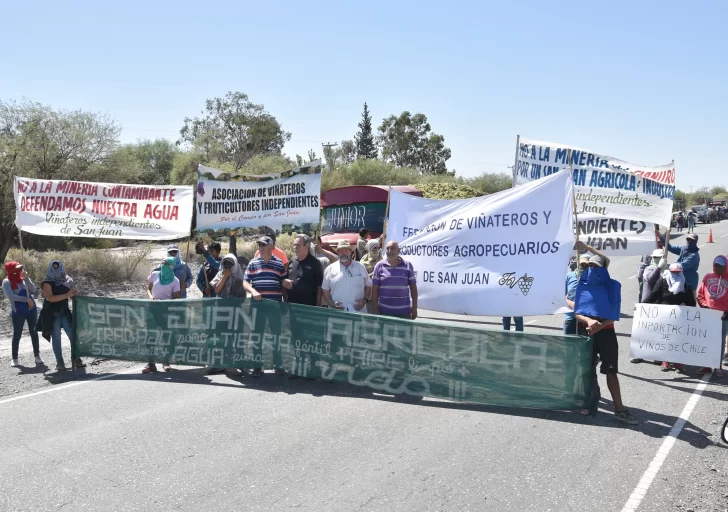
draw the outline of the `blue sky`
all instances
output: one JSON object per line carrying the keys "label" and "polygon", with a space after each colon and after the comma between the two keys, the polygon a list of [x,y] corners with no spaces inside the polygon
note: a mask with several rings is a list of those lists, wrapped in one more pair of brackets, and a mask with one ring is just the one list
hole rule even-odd
{"label": "blue sky", "polygon": [[284,152],[305,155],[310,147],[321,155],[321,143],[353,138],[364,101],[369,103],[376,128],[384,117],[407,110],[426,114],[435,132],[444,135],[453,155],[447,166],[465,177],[487,172],[507,172],[515,157],[516,135],[587,148],[637,164],[660,165],[675,159],[679,189],[728,183],[723,155],[728,116],[728,39],[724,25],[728,12],[728,2],[462,2],[397,1],[339,2],[193,2],[130,1],[8,2],[3,7],[3,55],[0,70],[0,99],[30,99],[56,107],[107,112],[121,123],[123,141],[162,137],[175,139],[185,117],[198,115],[207,99],[238,89],[265,106],[293,135]]}

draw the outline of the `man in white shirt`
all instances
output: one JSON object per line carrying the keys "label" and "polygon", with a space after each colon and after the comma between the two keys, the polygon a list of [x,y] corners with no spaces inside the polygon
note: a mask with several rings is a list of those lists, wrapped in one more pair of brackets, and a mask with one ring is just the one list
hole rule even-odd
{"label": "man in white shirt", "polygon": [[370,293],[372,283],[366,268],[359,262],[352,259],[353,248],[349,242],[344,240],[337,245],[336,250],[339,260],[326,268],[322,285],[322,292],[323,300],[330,308],[361,313],[366,311],[365,307]]}

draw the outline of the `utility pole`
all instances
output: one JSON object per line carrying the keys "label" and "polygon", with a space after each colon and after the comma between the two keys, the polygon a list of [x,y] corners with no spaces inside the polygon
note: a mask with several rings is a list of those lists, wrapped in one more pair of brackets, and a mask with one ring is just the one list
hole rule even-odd
{"label": "utility pole", "polygon": [[330,173],[333,171],[333,160],[330,156],[331,152],[331,148],[338,146],[338,143],[322,143],[323,151],[328,164]]}

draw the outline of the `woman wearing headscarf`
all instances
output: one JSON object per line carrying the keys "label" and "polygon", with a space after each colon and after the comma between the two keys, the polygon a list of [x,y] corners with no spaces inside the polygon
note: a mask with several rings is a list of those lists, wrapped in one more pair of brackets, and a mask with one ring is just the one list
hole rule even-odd
{"label": "woman wearing headscarf", "polygon": [[371,239],[366,244],[366,254],[362,257],[361,262],[365,267],[371,279],[376,264],[383,259],[381,248],[381,243],[379,239]]}
{"label": "woman wearing headscarf", "polygon": [[192,285],[193,281],[192,273],[189,267],[180,257],[180,252],[177,244],[172,244],[168,246],[167,252],[167,256],[174,258],[175,262],[174,267],[174,275],[179,280],[180,286],[180,298],[186,298],[187,294],[187,289]]}
{"label": "woman wearing headscarf", "polygon": [[[174,257],[168,256],[162,262],[158,270],[152,271],[147,279],[148,285],[147,289],[148,297],[152,300],[166,300],[179,299],[181,295],[180,290],[180,281],[175,275],[174,270],[176,262]],[[157,370],[154,359],[150,358],[147,365],[143,368],[142,373],[150,373]],[[166,318],[155,318],[156,323],[162,325]],[[163,371],[171,371],[171,367],[167,364],[163,364]],[[156,310],[152,308],[153,316]]]}
{"label": "woman wearing headscarf", "polygon": [[222,271],[215,276],[210,284],[215,290],[216,295],[221,298],[240,297],[245,298],[247,295],[243,287],[245,273],[234,254],[230,253],[225,256],[221,263]]}
{"label": "woman wearing headscarf", "polygon": [[[40,315],[42,328],[42,334],[45,339],[50,339],[56,360],[56,370],[65,370],[61,343],[61,329],[65,331],[67,338],[72,339],[72,318],[69,306],[69,299],[76,295],[73,279],[66,275],[62,262],[54,259],[49,265],[46,275],[42,283],[42,290],[44,298],[43,308]],[[74,368],[82,368],[86,366],[79,357],[72,361]]]}
{"label": "woman wearing headscarf", "polygon": [[13,327],[11,367],[19,367],[18,355],[19,344],[25,322],[27,323],[31,339],[36,365],[43,364],[39,351],[39,339],[37,331],[37,309],[31,294],[36,293],[36,287],[20,263],[13,261],[5,263],[6,277],[2,282],[2,290],[10,302],[11,308],[11,318]]}
{"label": "woman wearing headscarf", "polygon": [[[697,305],[695,298],[694,291],[686,281],[683,271],[683,266],[679,263],[672,263],[666,271],[662,274],[653,287],[652,292],[643,302],[650,304],[684,305],[694,307]],[[671,363],[666,361],[661,364],[661,371],[680,370],[682,366],[678,363]]]}

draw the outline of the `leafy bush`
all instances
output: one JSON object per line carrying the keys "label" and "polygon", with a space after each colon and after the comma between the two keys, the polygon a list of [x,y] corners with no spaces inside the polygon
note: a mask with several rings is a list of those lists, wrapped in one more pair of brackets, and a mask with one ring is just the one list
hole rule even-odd
{"label": "leafy bush", "polygon": [[464,185],[452,183],[431,183],[429,184],[421,184],[413,185],[422,191],[424,197],[434,199],[446,199],[450,200],[455,199],[466,199],[480,196],[484,194],[467,185]]}

